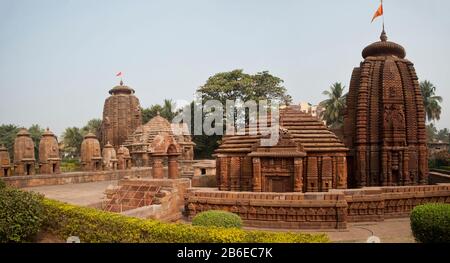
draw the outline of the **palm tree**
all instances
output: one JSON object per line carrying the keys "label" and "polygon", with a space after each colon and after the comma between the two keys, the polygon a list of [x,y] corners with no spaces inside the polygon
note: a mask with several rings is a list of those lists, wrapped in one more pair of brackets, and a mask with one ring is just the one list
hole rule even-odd
{"label": "palm tree", "polygon": [[162,116],[168,120],[171,121],[176,115],[174,111],[174,110],[176,106],[174,102],[170,99],[165,99],[163,105],[162,104],[162,109],[161,116]]}
{"label": "palm tree", "polygon": [[439,96],[435,95],[436,89],[436,88],[430,81],[426,80],[420,83],[420,87],[423,98],[426,115],[427,120],[430,121],[438,120],[440,119],[441,109],[440,102],[441,104],[443,100],[441,96]]}
{"label": "palm tree", "polygon": [[149,108],[141,109],[142,113],[142,123],[145,124],[159,113],[162,117],[167,119],[168,121],[172,121],[172,119],[176,116],[177,112],[174,112],[176,105],[171,99],[165,99],[163,105],[155,104],[150,106]]}
{"label": "palm tree", "polygon": [[328,99],[322,101],[319,105],[326,109],[321,113],[321,117],[325,120],[328,126],[333,127],[340,127],[343,123],[343,115],[346,104],[346,94],[344,94],[345,86],[338,82],[336,82],[330,86],[330,89],[323,92],[322,94],[328,96]]}

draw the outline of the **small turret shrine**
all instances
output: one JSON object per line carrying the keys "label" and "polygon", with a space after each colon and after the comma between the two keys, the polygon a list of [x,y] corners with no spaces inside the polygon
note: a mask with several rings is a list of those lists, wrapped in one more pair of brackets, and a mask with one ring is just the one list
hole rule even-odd
{"label": "small turret shrine", "polygon": [[36,163],[34,147],[34,143],[28,130],[23,127],[18,133],[15,139],[14,148],[14,174],[19,176],[24,175],[35,175],[35,165]]}
{"label": "small turret shrine", "polygon": [[108,142],[104,147],[102,151],[103,162],[103,166],[105,170],[116,170],[117,168],[117,164],[118,160],[117,159],[116,152],[112,145]]}
{"label": "small turret shrine", "polygon": [[132,162],[130,154],[128,148],[127,148],[122,145],[118,150],[117,153],[118,165],[118,169],[120,170],[131,169],[132,165]]}
{"label": "small turret shrine", "polygon": [[87,171],[98,171],[102,170],[102,158],[101,153],[100,144],[98,140],[94,134],[89,133],[85,136],[81,146],[81,164],[82,170]]}
{"label": "small turret shrine", "polygon": [[59,153],[59,147],[56,136],[47,128],[45,132],[44,132],[40,141],[39,148],[39,170],[41,174],[56,174],[60,173],[60,169],[61,159]]}
{"label": "small turret shrine", "polygon": [[2,145],[0,145],[0,177],[4,177],[12,175],[11,174],[11,166],[9,153],[7,149]]}

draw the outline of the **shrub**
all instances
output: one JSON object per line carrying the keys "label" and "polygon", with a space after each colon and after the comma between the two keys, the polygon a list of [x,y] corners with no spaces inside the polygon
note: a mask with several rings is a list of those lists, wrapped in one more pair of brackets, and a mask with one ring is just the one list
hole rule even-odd
{"label": "shrub", "polygon": [[85,207],[79,207],[44,198],[44,204],[47,216],[47,220],[45,224],[46,229],[64,239],[72,235],[80,237],[82,242],[120,242],[133,243],[137,242],[148,243],[237,243],[241,242],[254,243],[276,242],[289,243],[321,243],[329,241],[328,237],[323,234],[316,235],[301,233],[284,233],[257,231],[246,231],[235,228],[226,228],[195,226],[177,223],[164,223],[159,221],[134,218],[118,214]]}
{"label": "shrub", "polygon": [[6,183],[0,178],[0,190],[6,187]]}
{"label": "shrub", "polygon": [[450,204],[434,203],[429,204],[421,205],[414,208],[411,214],[411,227],[413,234],[417,241],[425,243],[450,243]]}
{"label": "shrub", "polygon": [[30,241],[39,231],[45,218],[42,202],[43,196],[34,193],[26,192],[10,187],[5,187],[0,190],[0,242],[19,242]]}
{"label": "shrub", "polygon": [[63,159],[62,163],[61,161],[61,167],[60,165],[61,172],[72,172],[79,171],[80,169],[80,163],[78,159]]}
{"label": "shrub", "polygon": [[242,228],[242,222],[241,218],[237,215],[233,213],[224,211],[216,210],[211,210],[209,211],[205,211],[198,214],[194,217],[192,221],[192,225],[197,226],[205,226],[231,228]]}
{"label": "shrub", "polygon": [[447,151],[440,151],[435,153],[430,156],[430,161],[432,164],[433,169],[434,167],[438,168],[444,166],[449,166],[450,164],[450,153]]}

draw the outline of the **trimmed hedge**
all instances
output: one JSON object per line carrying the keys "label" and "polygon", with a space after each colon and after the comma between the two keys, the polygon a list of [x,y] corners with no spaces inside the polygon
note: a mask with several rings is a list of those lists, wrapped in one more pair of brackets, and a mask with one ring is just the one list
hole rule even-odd
{"label": "trimmed hedge", "polygon": [[[0,242],[18,242],[31,241],[32,239],[40,230],[45,217],[44,210],[42,203],[43,197],[37,194],[29,192],[25,192],[11,187],[5,187],[4,185],[0,187]],[[2,185],[3,181],[1,181],[0,185]]]}
{"label": "trimmed hedge", "polygon": [[414,208],[411,214],[411,227],[413,234],[415,238],[418,242],[427,243],[450,243],[450,204],[436,203],[431,203],[418,206]]}
{"label": "trimmed hedge", "polygon": [[225,211],[215,210],[211,210],[209,211],[205,211],[198,214],[194,217],[192,221],[192,225],[197,226],[209,226],[214,227],[235,228],[242,228],[242,219],[237,215],[233,213]]}
{"label": "trimmed hedge", "polygon": [[65,239],[69,236],[78,236],[82,242],[91,243],[101,242],[150,243],[201,243],[205,242],[214,243],[238,243],[242,242],[251,243],[266,243],[270,242],[285,243],[318,243],[329,242],[328,237],[324,234],[288,233],[280,232],[258,231],[247,231],[235,228],[203,227],[177,223],[164,223],[159,221],[134,218],[118,214],[85,207],[80,207],[48,199],[44,199],[43,203],[47,214],[47,220],[45,224],[45,229]]}

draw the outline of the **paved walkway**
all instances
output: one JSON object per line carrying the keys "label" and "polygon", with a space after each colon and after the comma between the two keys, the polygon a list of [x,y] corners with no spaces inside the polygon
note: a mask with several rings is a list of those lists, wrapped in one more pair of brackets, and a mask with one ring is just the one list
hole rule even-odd
{"label": "paved walkway", "polygon": [[[272,229],[264,228],[263,230],[290,232],[298,232],[315,234],[322,233],[327,234],[332,242],[339,243],[366,243],[368,238],[373,235],[380,238],[381,243],[414,243],[415,241],[411,231],[409,218],[399,218],[397,219],[390,219],[380,222],[372,222],[350,223],[347,224],[347,229],[343,230],[303,230],[281,229]],[[261,228],[255,228],[245,227],[245,229],[254,230],[262,230]]]}
{"label": "paved walkway", "polygon": [[106,189],[109,185],[117,185],[117,179],[112,181],[106,181],[86,183],[45,186],[23,188],[24,190],[37,192],[45,195],[47,198],[54,199],[73,204],[83,206],[94,206],[102,201],[104,197],[104,193]]}
{"label": "paved walkway", "polygon": [[342,231],[338,230],[334,231],[316,231],[320,233],[326,233],[330,238],[332,242],[359,243],[365,243],[368,237],[374,235],[381,239],[381,243],[414,243],[415,241],[411,231],[409,218],[399,218],[397,219],[389,219],[382,222],[347,223],[347,229]]}

